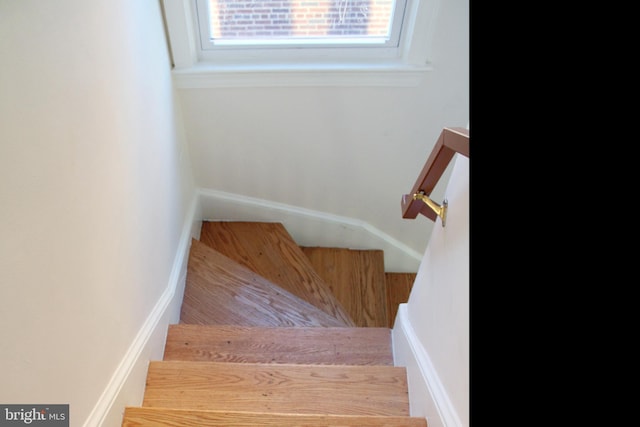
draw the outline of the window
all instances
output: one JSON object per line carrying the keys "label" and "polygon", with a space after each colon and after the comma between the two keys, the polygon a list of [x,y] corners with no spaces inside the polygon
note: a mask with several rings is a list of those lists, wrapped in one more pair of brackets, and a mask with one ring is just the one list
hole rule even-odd
{"label": "window", "polygon": [[[404,85],[413,85],[419,73],[421,78],[429,67],[427,62],[429,18],[437,9],[437,0],[163,0],[169,38],[175,68],[174,75],[179,87],[200,87],[211,84],[228,86],[241,79],[252,80],[252,84],[267,84],[284,79],[286,85],[306,84],[310,81],[323,84],[331,84],[331,75],[347,84],[385,84],[387,76]],[[261,77],[255,73],[268,73]],[[321,83],[316,77],[322,77]]]}
{"label": "window", "polygon": [[196,0],[196,11],[198,19],[201,48],[206,51],[227,48],[285,48],[301,47],[313,49],[324,47],[344,48],[351,47],[397,47],[402,24],[406,0]]}

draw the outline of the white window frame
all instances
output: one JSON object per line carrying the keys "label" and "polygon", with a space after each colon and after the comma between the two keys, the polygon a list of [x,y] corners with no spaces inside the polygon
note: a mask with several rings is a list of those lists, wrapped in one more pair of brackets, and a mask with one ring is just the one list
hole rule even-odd
{"label": "white window frame", "polygon": [[182,88],[245,86],[416,86],[425,77],[425,73],[432,69],[429,61],[434,21],[440,0],[406,0],[406,4],[402,29],[397,46],[372,48],[366,47],[320,47],[306,48],[302,47],[278,49],[274,47],[208,49],[203,49],[196,7],[197,0],[162,0],[174,68],[173,73],[176,86]]}

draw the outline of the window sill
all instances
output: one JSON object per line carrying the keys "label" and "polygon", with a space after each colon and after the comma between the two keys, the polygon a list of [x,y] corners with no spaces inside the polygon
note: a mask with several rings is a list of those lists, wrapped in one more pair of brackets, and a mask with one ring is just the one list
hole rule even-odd
{"label": "window sill", "polygon": [[201,62],[190,67],[174,68],[173,73],[174,82],[177,88],[255,87],[265,87],[332,86],[379,86],[410,87],[417,86],[432,68],[430,65],[419,66],[393,62],[375,63],[292,63],[252,64],[242,65],[234,64],[224,65]]}

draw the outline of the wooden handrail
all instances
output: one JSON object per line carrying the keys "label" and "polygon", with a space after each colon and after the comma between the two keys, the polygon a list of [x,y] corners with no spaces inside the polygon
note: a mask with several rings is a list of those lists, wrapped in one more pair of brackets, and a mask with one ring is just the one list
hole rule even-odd
{"label": "wooden handrail", "polygon": [[433,221],[437,219],[437,213],[421,200],[416,200],[415,195],[429,196],[440,179],[449,164],[457,152],[469,158],[469,130],[464,128],[456,127],[454,128],[444,128],[439,137],[430,155],[412,189],[411,193],[403,195],[401,203],[402,211],[402,217],[406,219],[415,219],[418,214],[422,214]]}

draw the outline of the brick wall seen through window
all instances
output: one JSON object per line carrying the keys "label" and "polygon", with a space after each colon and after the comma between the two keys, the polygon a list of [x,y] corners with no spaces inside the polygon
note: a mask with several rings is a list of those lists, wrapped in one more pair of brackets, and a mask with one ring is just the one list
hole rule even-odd
{"label": "brick wall seen through window", "polygon": [[247,39],[336,37],[387,37],[390,27],[390,20],[394,6],[394,0],[209,0],[211,37],[215,39]]}

